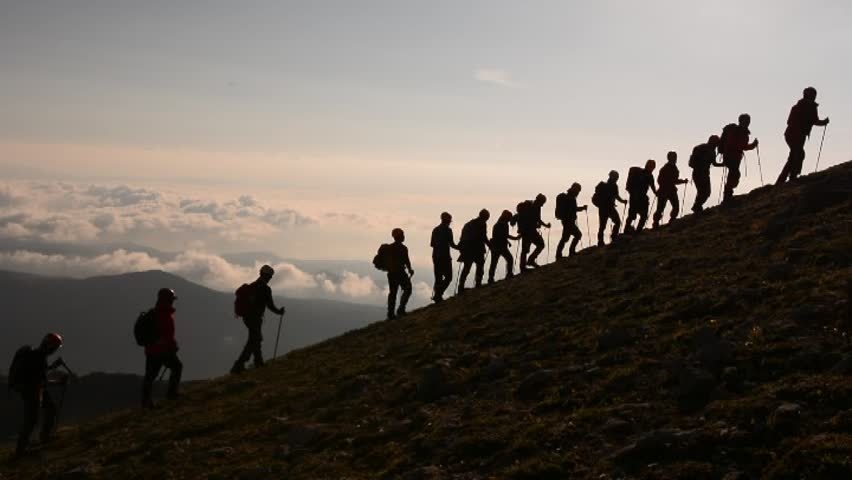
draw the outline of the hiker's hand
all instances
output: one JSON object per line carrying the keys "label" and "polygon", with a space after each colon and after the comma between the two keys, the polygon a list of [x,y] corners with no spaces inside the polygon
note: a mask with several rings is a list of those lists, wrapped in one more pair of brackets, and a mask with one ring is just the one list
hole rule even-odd
{"label": "hiker's hand", "polygon": [[826,117],[824,121],[824,125],[828,125],[830,121],[828,117]]}
{"label": "hiker's hand", "polygon": [[413,276],[414,274],[415,273],[413,269],[409,269],[409,276]]}
{"label": "hiker's hand", "polygon": [[759,145],[759,141],[756,137],[753,142],[754,147],[755,146]]}
{"label": "hiker's hand", "polygon": [[279,315],[283,316],[285,314],[286,310],[286,308],[285,307],[281,307],[278,312],[278,316]]}
{"label": "hiker's hand", "polygon": [[549,229],[551,228],[551,224],[549,223],[548,223],[544,226],[547,226],[545,227]]}

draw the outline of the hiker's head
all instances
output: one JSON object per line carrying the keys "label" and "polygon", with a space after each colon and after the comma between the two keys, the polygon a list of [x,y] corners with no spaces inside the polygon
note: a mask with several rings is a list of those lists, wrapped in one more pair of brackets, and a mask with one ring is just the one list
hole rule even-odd
{"label": "hiker's head", "polygon": [[172,306],[177,297],[173,289],[167,288],[162,288],[158,291],[157,298],[157,306]]}
{"label": "hiker's head", "polygon": [[715,147],[719,145],[720,141],[720,137],[717,135],[711,135],[708,140],[708,145]]}
{"label": "hiker's head", "polygon": [[400,228],[394,228],[391,233],[392,238],[397,242],[402,242],[405,240],[405,236],[404,231]]}
{"label": "hiker's head", "polygon": [[490,212],[486,209],[482,209],[479,213],[478,218],[481,220],[486,221],[490,219]]}
{"label": "hiker's head", "polygon": [[608,181],[610,183],[615,183],[617,182],[619,178],[619,173],[614,170],[609,172]]}
{"label": "hiker's head", "polygon": [[575,196],[579,194],[582,189],[581,184],[574,182],[568,190],[569,193]]}
{"label": "hiker's head", "polygon": [[656,166],[656,162],[652,159],[650,159],[646,162],[645,166],[645,170],[650,173],[654,171]]}
{"label": "hiker's head", "polygon": [[499,221],[503,222],[507,222],[511,220],[513,216],[512,212],[508,210],[503,210],[499,218]]}
{"label": "hiker's head", "polygon": [[813,87],[808,87],[804,89],[803,93],[803,97],[806,99],[811,101],[815,101],[817,96],[817,92],[815,88]]}
{"label": "hiker's head", "polygon": [[274,268],[269,265],[263,265],[259,272],[259,277],[264,283],[268,283],[273,277],[275,273]]}
{"label": "hiker's head", "polygon": [[675,163],[677,160],[677,153],[673,151],[669,151],[667,154],[667,161],[670,163]]}
{"label": "hiker's head", "polygon": [[544,194],[540,193],[536,196],[534,203],[539,206],[541,206],[545,204],[547,200],[546,196]]}
{"label": "hiker's head", "polygon": [[447,212],[443,212],[440,217],[442,225],[449,225],[452,221],[452,216],[451,214]]}
{"label": "hiker's head", "polygon": [[60,349],[63,343],[63,339],[61,335],[57,333],[47,333],[42,340],[39,348],[44,352],[50,355],[54,353]]}
{"label": "hiker's head", "polygon": [[750,115],[745,113],[741,114],[738,118],[739,125],[743,127],[747,127],[750,125],[751,119]]}

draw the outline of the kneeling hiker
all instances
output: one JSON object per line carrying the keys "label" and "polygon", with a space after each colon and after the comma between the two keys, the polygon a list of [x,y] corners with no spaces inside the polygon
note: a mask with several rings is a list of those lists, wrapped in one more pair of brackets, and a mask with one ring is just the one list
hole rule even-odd
{"label": "kneeling hiker", "polygon": [[48,442],[55,426],[57,411],[56,406],[46,388],[48,383],[47,376],[48,371],[56,368],[62,364],[61,358],[49,365],[46,360],[60,349],[63,342],[62,337],[54,332],[45,336],[38,347],[34,349],[27,345],[20,348],[16,353],[10,366],[8,383],[10,388],[20,394],[24,404],[23,420],[18,437],[15,458],[19,458],[25,454],[33,431],[38,423],[40,411],[44,412],[40,435],[40,439],[42,443]]}
{"label": "kneeling hiker", "polygon": [[610,171],[607,182],[601,182],[596,186],[594,194],[592,198],[592,202],[598,209],[599,214],[598,241],[599,246],[604,246],[604,232],[608,221],[611,220],[613,223],[611,234],[611,241],[614,241],[618,234],[621,224],[621,220],[615,205],[616,200],[626,205],[627,201],[621,198],[619,192],[617,182],[619,178],[619,174],[615,171]]}
{"label": "kneeling hiker", "polygon": [[[624,229],[624,233],[640,232],[644,229],[648,216],[650,204],[648,194],[649,187],[655,195],[659,195],[654,185],[654,179],[653,174],[656,164],[654,160],[648,160],[644,168],[636,167],[631,167],[628,175],[626,187],[629,195],[629,210]],[[638,223],[634,231],[632,223],[638,214]]]}
{"label": "kneeling hiker", "polygon": [[578,207],[577,202],[577,198],[582,188],[578,183],[573,183],[571,187],[565,192],[558,194],[556,200],[555,217],[561,221],[562,225],[562,234],[556,250],[556,258],[560,260],[563,256],[563,249],[567,242],[573,237],[572,241],[569,248],[569,255],[574,255],[576,252],[576,248],[582,237],[582,233],[576,224],[577,216],[578,212],[587,210],[587,206]]}
{"label": "kneeling hiker", "polygon": [[[521,238],[521,250],[519,262],[521,273],[526,272],[528,268],[538,268],[536,260],[545,247],[545,242],[539,230],[540,227],[551,228],[551,224],[542,222],[541,214],[542,208],[548,199],[543,194],[539,193],[536,197],[534,201],[527,200],[517,206],[517,210],[516,219],[518,232]],[[532,253],[529,252],[531,245],[535,247]]]}
{"label": "kneeling hiker", "polygon": [[720,140],[718,136],[712,134],[706,143],[697,145],[693,150],[689,160],[689,166],[693,169],[692,174],[693,182],[696,189],[696,196],[692,210],[695,214],[704,211],[704,204],[709,198],[711,194],[711,185],[710,170],[711,166],[721,166],[722,164],[716,162],[716,151]]}
{"label": "kneeling hiker", "polygon": [[480,287],[484,274],[484,267],[486,250],[490,243],[487,237],[487,222],[490,217],[489,211],[484,209],[479,212],[478,217],[471,220],[465,224],[462,230],[459,245],[460,254],[459,261],[463,264],[460,276],[458,290],[460,294],[466,290],[465,284],[471,268],[474,263],[476,267],[475,276],[475,286]]}
{"label": "kneeling hiker", "polygon": [[273,267],[265,265],[259,270],[259,277],[252,283],[243,285],[236,291],[235,310],[235,315],[241,317],[248,330],[248,339],[240,355],[231,369],[231,373],[239,373],[245,370],[245,363],[252,357],[255,368],[262,367],[264,363],[262,351],[262,327],[265,311],[268,309],[278,315],[282,315],[286,312],[284,307],[278,308],[275,304],[269,284],[275,273]]}
{"label": "kneeling hiker", "polygon": [[494,283],[497,265],[500,258],[504,258],[506,263],[506,278],[510,278],[514,276],[513,269],[514,260],[510,251],[510,244],[509,240],[517,240],[521,237],[510,235],[510,222],[514,214],[508,210],[504,210],[498,220],[494,225],[492,231],[492,237],[490,241],[491,255],[491,260],[489,269],[488,284]]}
{"label": "kneeling hiker", "polygon": [[[385,244],[381,245],[378,252],[373,261],[375,267],[387,272],[389,288],[387,307],[387,319],[391,320],[406,314],[406,306],[412,292],[411,276],[414,274],[409,257],[408,248],[404,245],[405,235],[402,229],[394,228],[391,234],[394,241],[392,244]],[[399,308],[395,310],[397,295],[401,288],[402,292],[400,299]]]}
{"label": "kneeling hiker", "polygon": [[[178,347],[175,337],[174,301],[178,299],[173,290],[168,288],[163,288],[158,291],[156,304],[154,308],[143,314],[137,322],[137,343],[144,344],[146,357],[145,372],[142,388],[142,408],[153,408],[152,391],[154,382],[163,367],[170,370],[169,382],[167,395],[169,399],[177,399],[183,364],[177,356]],[[148,332],[141,335],[140,330]]]}
{"label": "kneeling hiker", "polygon": [[658,227],[664,211],[666,204],[670,203],[672,207],[670,217],[670,221],[676,219],[679,214],[679,208],[678,185],[687,184],[688,180],[679,178],[679,170],[676,164],[677,160],[677,156],[676,152],[670,151],[667,155],[667,163],[662,167],[658,177],[658,197],[659,199],[653,221],[653,227]]}

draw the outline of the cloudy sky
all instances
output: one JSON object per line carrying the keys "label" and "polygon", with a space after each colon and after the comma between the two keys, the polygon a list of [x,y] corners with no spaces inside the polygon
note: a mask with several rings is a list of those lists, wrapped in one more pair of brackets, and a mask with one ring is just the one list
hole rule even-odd
{"label": "cloudy sky", "polygon": [[[678,150],[683,171],[690,149],[745,111],[753,115],[752,133],[760,139],[763,177],[773,180],[787,155],[782,136],[788,110],[808,84],[818,88],[822,115],[832,117],[820,166],[848,161],[852,145],[848,59],[852,57],[852,3],[845,1],[544,1],[226,1],[0,0],[0,246],[6,245],[0,266],[44,273],[88,274],[154,267],[169,269],[217,288],[251,272],[220,257],[228,252],[269,251],[285,259],[368,260],[393,226],[405,227],[421,281],[430,282],[428,234],[443,209],[456,215],[456,231],[483,206],[497,212],[541,191],[552,197],[576,180],[584,184],[583,201],[611,168],[622,170]],[[313,288],[350,298],[366,291],[378,299],[383,288],[365,274],[340,270],[330,279],[295,269],[281,288]],[[751,155],[742,191],[760,185],[756,159]],[[109,249],[126,243],[184,255],[162,259],[131,247]],[[806,171],[813,168],[821,129],[807,147]],[[80,249],[50,250],[43,245],[104,246],[106,251]]]}

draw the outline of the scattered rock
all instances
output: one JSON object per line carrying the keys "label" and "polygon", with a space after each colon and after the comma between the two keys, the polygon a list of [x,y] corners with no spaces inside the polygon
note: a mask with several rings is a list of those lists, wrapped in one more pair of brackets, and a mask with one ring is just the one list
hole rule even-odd
{"label": "scattered rock", "polygon": [[667,429],[662,429],[644,434],[634,443],[618,451],[613,459],[618,463],[630,463],[636,461],[644,463],[649,463],[667,456],[675,456],[694,447],[698,440],[698,435],[695,430]]}
{"label": "scattered rock", "polygon": [[831,368],[830,372],[837,374],[852,374],[852,354],[847,354],[837,363]]}
{"label": "scattered rock", "polygon": [[769,427],[777,431],[785,432],[789,432],[797,429],[800,421],[802,407],[798,404],[794,403],[784,403],[777,408],[771,415],[768,423]]}
{"label": "scattered rock", "polygon": [[629,422],[618,418],[611,418],[606,421],[602,428],[602,432],[612,435],[619,435],[632,433],[633,429],[633,425]]}
{"label": "scattered rock", "polygon": [[226,447],[221,447],[213,449],[208,451],[208,455],[213,457],[220,458],[224,458],[233,455],[234,451],[233,447],[224,446]]}
{"label": "scattered rock", "polygon": [[726,387],[729,391],[739,393],[743,391],[744,385],[744,377],[738,368],[734,367],[726,367],[722,373],[722,379]]}
{"label": "scattered rock", "polygon": [[635,342],[635,338],[629,330],[622,328],[614,328],[608,330],[599,336],[598,341],[598,350],[607,350],[627,346],[632,344]]}
{"label": "scattered rock", "polygon": [[439,399],[448,393],[449,390],[447,376],[443,368],[438,365],[433,365],[428,367],[422,372],[420,380],[417,386],[417,398],[422,401],[428,402],[432,402]]}
{"label": "scattered rock", "polygon": [[554,382],[556,376],[554,370],[539,370],[530,374],[520,383],[516,393],[519,398],[527,400],[535,398],[544,388],[550,385]]}
{"label": "scattered rock", "polygon": [[493,380],[501,377],[505,375],[508,370],[508,363],[505,359],[501,357],[492,358],[488,365],[484,369],[482,373],[485,378]]}

